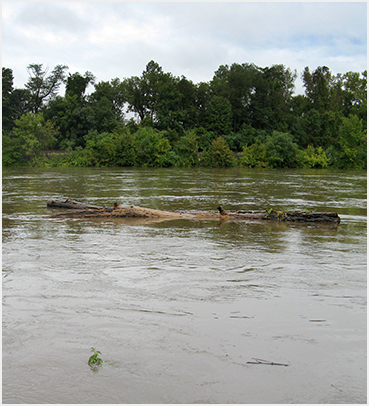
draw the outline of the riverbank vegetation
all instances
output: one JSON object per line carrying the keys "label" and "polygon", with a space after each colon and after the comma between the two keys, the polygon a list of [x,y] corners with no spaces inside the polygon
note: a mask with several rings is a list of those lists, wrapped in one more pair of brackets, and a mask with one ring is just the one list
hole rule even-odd
{"label": "riverbank vegetation", "polygon": [[[367,160],[366,138],[367,118],[367,73],[350,72],[335,75],[325,66],[316,68],[313,72],[307,66],[301,74],[305,95],[294,95],[294,86],[298,74],[282,64],[264,68],[245,63],[220,66],[210,82],[194,83],[183,76],[177,77],[163,70],[157,62],[150,61],[140,76],[98,82],[91,72],[67,74],[68,66],[58,65],[50,72],[40,64],[28,65],[29,78],[23,89],[13,88],[13,70],[3,67],[2,98],[2,158],[3,166],[135,166],[156,167],[183,166],[281,168],[344,168],[365,169]],[[62,84],[65,88],[64,96],[59,94]]]}

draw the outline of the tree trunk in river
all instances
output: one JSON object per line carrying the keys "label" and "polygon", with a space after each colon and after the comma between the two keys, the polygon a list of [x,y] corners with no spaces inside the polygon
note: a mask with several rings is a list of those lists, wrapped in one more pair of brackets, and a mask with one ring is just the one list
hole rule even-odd
{"label": "tree trunk in river", "polygon": [[111,207],[100,207],[76,202],[66,199],[65,201],[51,200],[47,202],[47,207],[60,208],[68,208],[75,209],[68,212],[56,213],[46,217],[53,218],[102,218],[135,218],[158,219],[198,219],[209,220],[214,219],[238,221],[245,220],[264,220],[288,222],[303,222],[314,223],[319,222],[340,224],[340,219],[337,213],[333,212],[317,212],[295,211],[274,211],[274,210],[255,212],[256,211],[246,211],[226,212],[222,207],[218,206],[218,212],[186,211],[171,211],[159,210],[134,206],[120,206],[116,203]]}

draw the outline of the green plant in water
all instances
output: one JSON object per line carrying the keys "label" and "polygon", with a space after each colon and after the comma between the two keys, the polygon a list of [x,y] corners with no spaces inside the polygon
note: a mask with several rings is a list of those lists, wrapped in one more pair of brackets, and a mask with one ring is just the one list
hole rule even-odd
{"label": "green plant in water", "polygon": [[287,215],[284,211],[278,211],[277,214],[278,219],[282,220],[286,219]]}
{"label": "green plant in water", "polygon": [[277,211],[272,208],[270,208],[270,209],[266,211],[265,217],[268,218],[269,218],[272,214],[274,218],[276,218],[280,220],[282,220],[286,219],[287,215],[285,211]]}
{"label": "green plant in water", "polygon": [[311,213],[316,212],[316,209],[314,208],[305,208],[301,210],[306,213]]}
{"label": "green plant in water", "polygon": [[99,365],[105,363],[100,357],[99,359],[99,355],[101,355],[101,352],[96,350],[93,348],[91,348],[91,350],[93,353],[93,354],[89,359],[88,364],[94,366]]}

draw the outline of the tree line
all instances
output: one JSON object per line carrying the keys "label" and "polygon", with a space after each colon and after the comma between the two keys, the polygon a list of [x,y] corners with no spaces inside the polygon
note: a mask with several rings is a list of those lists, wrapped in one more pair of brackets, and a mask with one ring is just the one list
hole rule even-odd
{"label": "tree line", "polygon": [[[57,65],[51,72],[41,64],[30,64],[27,69],[30,76],[23,88],[14,88],[11,68],[2,68],[2,152],[3,166],[31,165],[38,166],[138,166],[159,167],[172,166],[249,167],[294,168],[298,167],[319,168],[328,167],[366,169],[367,87],[367,71],[333,75],[328,66],[319,67],[312,71],[307,66],[301,74],[305,95],[293,95],[297,73],[281,64],[263,68],[248,63],[219,66],[211,81],[195,84],[184,76],[178,77],[164,71],[156,61],[150,61],[140,76],[98,82],[91,72],[67,74],[67,65]],[[59,94],[63,83],[66,89],[63,96]]]}

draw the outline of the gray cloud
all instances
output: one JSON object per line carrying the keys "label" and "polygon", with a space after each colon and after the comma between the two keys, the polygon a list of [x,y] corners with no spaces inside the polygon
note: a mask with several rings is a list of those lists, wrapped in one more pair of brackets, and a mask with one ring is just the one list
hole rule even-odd
{"label": "gray cloud", "polygon": [[47,2],[35,3],[23,3],[24,7],[20,11],[15,21],[18,24],[22,27],[28,27],[35,30],[52,30],[58,32],[68,33],[71,32],[83,32],[88,26],[88,21],[80,17],[76,11],[65,5],[68,3],[59,3]]}
{"label": "gray cloud", "polygon": [[[31,63],[41,63],[51,68],[60,63],[68,65],[71,73],[89,70],[101,81],[141,74],[149,60],[154,59],[166,70],[177,76],[183,75],[195,82],[211,80],[216,69],[222,64],[243,63],[254,63],[260,67],[282,64],[300,73],[306,65],[314,69],[320,65],[327,65],[334,73],[366,70],[366,3],[266,3],[234,2],[200,3],[154,2],[141,3],[119,2],[115,3],[75,2],[52,3],[38,2],[3,2],[3,66],[13,69],[16,87],[22,87],[27,80],[26,66]],[[300,92],[301,85],[297,84]]]}

